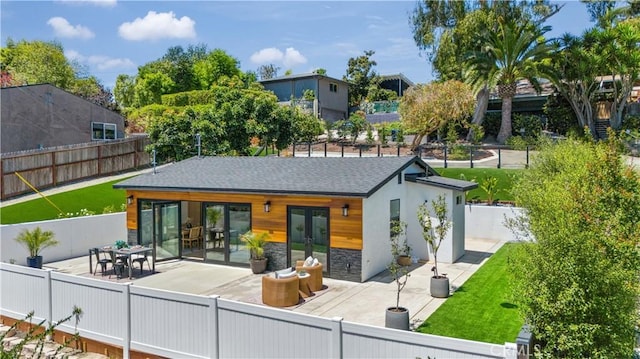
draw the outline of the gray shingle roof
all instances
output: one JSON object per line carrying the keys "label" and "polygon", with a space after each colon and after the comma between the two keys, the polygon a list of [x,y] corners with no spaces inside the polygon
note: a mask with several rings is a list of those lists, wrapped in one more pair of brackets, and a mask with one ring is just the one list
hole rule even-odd
{"label": "gray shingle roof", "polygon": [[287,157],[195,157],[158,169],[156,174],[144,174],[115,184],[113,188],[155,190],[186,191],[190,190],[201,191],[247,193],[271,193],[350,196],[367,197],[374,193],[377,189],[405,168],[416,162],[425,169],[429,166],[417,157]]}

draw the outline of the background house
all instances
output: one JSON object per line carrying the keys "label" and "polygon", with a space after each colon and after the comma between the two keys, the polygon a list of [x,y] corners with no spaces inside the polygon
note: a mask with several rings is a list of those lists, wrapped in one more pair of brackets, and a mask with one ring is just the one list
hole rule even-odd
{"label": "background house", "polygon": [[373,124],[387,122],[396,122],[400,120],[400,116],[398,112],[399,100],[410,87],[414,86],[414,83],[401,73],[398,74],[381,75],[382,82],[381,80],[379,88],[389,90],[395,92],[398,97],[398,100],[392,101],[378,101],[365,104],[361,109],[365,111],[367,121]]}
{"label": "background house", "polygon": [[4,153],[34,149],[124,138],[125,119],[119,114],[49,84],[41,84],[12,87],[5,87],[0,90],[1,112],[1,138],[0,151]]}
{"label": "background house", "polygon": [[[316,116],[328,122],[332,122],[348,118],[348,83],[338,79],[315,73],[309,73],[307,74],[289,75],[260,81],[266,90],[271,91],[278,97],[278,101],[282,104],[291,104],[292,101],[303,108],[308,110]],[[311,90],[314,94],[314,100],[304,101],[304,95],[306,90]]]}
{"label": "background house", "polygon": [[[453,262],[464,254],[464,216],[465,192],[476,187],[475,183],[441,177],[418,157],[285,157],[194,157],[163,168],[154,174],[141,175],[116,184],[114,188],[126,189],[128,198],[127,223],[129,242],[152,246],[157,260],[187,258],[228,265],[248,265],[250,254],[238,237],[247,231],[268,232],[271,238],[265,250],[271,269],[281,269],[309,256],[320,259],[326,276],[355,281],[364,281],[384,270],[391,259],[389,238],[391,222],[398,219],[407,223],[407,238],[417,258],[427,259],[430,255],[417,218],[417,207],[444,194],[453,226],[439,252],[439,259],[444,262]],[[183,227],[188,217],[190,225],[204,228],[201,243],[185,245]]]}

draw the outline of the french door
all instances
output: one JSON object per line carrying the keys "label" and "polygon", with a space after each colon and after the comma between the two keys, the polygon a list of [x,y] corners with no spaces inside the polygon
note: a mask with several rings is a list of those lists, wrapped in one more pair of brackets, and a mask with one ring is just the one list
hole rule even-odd
{"label": "french door", "polygon": [[158,261],[172,259],[180,257],[180,240],[181,236],[180,225],[180,202],[163,202],[145,200],[141,200],[139,208],[139,244],[153,248],[154,261]]}
{"label": "french door", "polygon": [[204,246],[204,257],[205,261],[217,262],[227,264],[247,264],[249,261],[249,252],[246,248],[246,246],[240,239],[241,235],[250,230],[251,226],[251,204],[225,203],[205,203],[203,212],[204,234],[203,232]]}
{"label": "french door", "polygon": [[327,272],[329,267],[329,209],[324,207],[307,207],[289,206],[287,210],[287,216],[288,230],[287,234],[288,258],[288,262],[291,266],[295,265],[297,260],[303,260],[310,256],[317,258],[319,262],[323,264],[323,271]]}

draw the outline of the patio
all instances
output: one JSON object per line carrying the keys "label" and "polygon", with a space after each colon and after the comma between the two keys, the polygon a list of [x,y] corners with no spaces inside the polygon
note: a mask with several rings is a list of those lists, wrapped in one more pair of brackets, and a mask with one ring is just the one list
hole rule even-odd
{"label": "patio", "polygon": [[[140,274],[139,267],[135,266],[133,279],[123,278],[119,279],[114,275],[93,275],[89,273],[89,260],[87,255],[62,261],[47,263],[43,267],[69,274],[122,283],[130,282],[137,286],[201,295],[218,295],[222,298],[254,304],[261,304],[261,275],[253,275],[249,268],[232,267],[185,260],[179,260],[156,263],[156,272],[152,273],[146,269]],[[348,321],[377,326],[384,326],[384,313],[386,308],[395,304],[396,286],[387,272],[383,272],[364,283],[359,283],[328,278],[324,278],[325,289],[319,291],[296,306],[285,308],[297,312],[330,318],[341,317]],[[412,328],[417,327],[446,300],[429,296],[429,279],[431,275],[431,266],[425,262],[412,265],[410,278],[400,297],[400,305],[409,308]],[[439,263],[440,272],[448,274],[453,290],[463,284],[504,242],[493,240],[466,238],[466,254],[454,264]]]}

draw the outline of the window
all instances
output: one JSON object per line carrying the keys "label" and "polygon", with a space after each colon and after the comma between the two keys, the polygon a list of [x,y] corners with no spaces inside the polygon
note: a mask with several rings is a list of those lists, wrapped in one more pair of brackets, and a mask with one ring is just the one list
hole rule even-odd
{"label": "window", "polygon": [[329,87],[330,92],[337,92],[338,90],[338,85],[335,83],[331,83],[330,82]]}
{"label": "window", "polygon": [[116,124],[103,123],[93,122],[92,125],[92,140],[111,140],[117,138],[116,131]]}
{"label": "window", "polygon": [[390,234],[393,235],[393,226],[394,222],[396,222],[400,221],[400,199],[394,199],[390,201]]}

